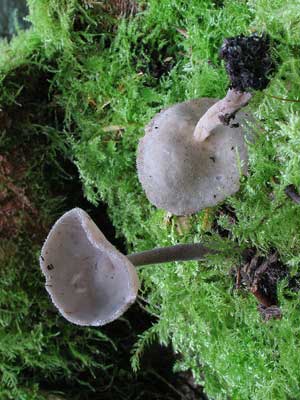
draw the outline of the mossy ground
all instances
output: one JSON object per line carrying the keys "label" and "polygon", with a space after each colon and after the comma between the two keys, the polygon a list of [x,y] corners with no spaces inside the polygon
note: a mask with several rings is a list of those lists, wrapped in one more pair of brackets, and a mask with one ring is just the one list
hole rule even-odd
{"label": "mossy ground", "polygon": [[[63,112],[63,129],[57,139],[71,148],[72,158],[79,170],[86,197],[95,205],[101,200],[107,203],[110,216],[118,234],[125,238],[129,250],[141,250],[154,246],[201,240],[214,240],[224,247],[226,256],[213,257],[204,263],[180,263],[139,269],[143,280],[142,293],[149,303],[148,310],[158,317],[156,324],[139,339],[132,365],[137,368],[139,355],[147,343],[157,338],[164,344],[171,342],[175,351],[183,355],[177,369],[192,369],[197,381],[203,383],[207,394],[215,399],[295,399],[299,397],[300,377],[299,296],[288,289],[286,280],[279,285],[278,294],[283,318],[263,323],[254,297],[234,290],[229,270],[241,262],[240,252],[229,250],[237,242],[242,249],[253,248],[263,256],[276,250],[283,264],[289,268],[291,275],[297,276],[300,264],[300,207],[287,198],[284,191],[287,185],[300,186],[300,104],[298,100],[300,85],[300,0],[252,0],[248,1],[226,0],[222,2],[203,0],[148,0],[141,5],[141,11],[128,20],[106,14],[102,2],[42,0],[28,0],[33,28],[14,39],[9,46],[2,44],[0,50],[0,103],[2,108],[18,102],[22,89],[6,78],[23,67],[43,71],[49,82],[52,99]],[[241,192],[226,201],[237,217],[234,223],[223,210],[224,204],[189,217],[189,229],[180,229],[181,220],[151,206],[146,199],[137,178],[135,164],[136,147],[144,127],[156,112],[170,104],[201,96],[222,97],[228,84],[224,68],[218,57],[218,49],[224,37],[266,31],[276,43],[276,54],[279,64],[277,72],[264,92],[256,94],[250,108],[257,120],[255,127],[257,141],[249,144],[250,162],[249,175],[242,179]],[[226,232],[226,238],[218,236],[221,229]]]}

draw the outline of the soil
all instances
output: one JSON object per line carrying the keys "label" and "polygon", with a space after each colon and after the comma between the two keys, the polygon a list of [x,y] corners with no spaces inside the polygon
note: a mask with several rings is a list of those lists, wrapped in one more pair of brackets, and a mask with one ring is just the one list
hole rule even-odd
{"label": "soil", "polygon": [[[136,377],[132,379],[130,384],[134,387],[134,393],[132,399],[155,400],[155,399],[170,400],[206,400],[207,398],[203,393],[203,388],[195,384],[191,372],[173,373],[173,367],[178,357],[173,351],[171,346],[166,347],[160,345],[156,342],[145,349],[140,361],[141,368]],[[151,316],[142,308],[137,303],[129,309],[126,315],[131,325],[126,325],[120,320],[116,321],[106,328],[108,333],[119,336],[122,342],[120,348],[124,356],[124,368],[130,369],[128,351],[134,344],[138,338],[138,335],[146,330],[156,321],[155,317]],[[108,395],[107,399],[115,398]]]}
{"label": "soil", "polygon": [[264,90],[270,81],[270,76],[275,69],[275,63],[271,56],[271,42],[270,37],[264,34],[261,36],[254,34],[253,35],[247,36],[242,35],[235,37],[225,39],[220,50],[220,57],[225,61],[226,69],[231,82],[231,87],[242,93],[251,89],[256,90]]}

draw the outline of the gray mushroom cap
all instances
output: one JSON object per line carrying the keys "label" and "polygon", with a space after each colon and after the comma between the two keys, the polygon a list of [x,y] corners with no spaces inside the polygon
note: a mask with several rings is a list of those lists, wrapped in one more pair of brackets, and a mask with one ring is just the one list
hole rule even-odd
{"label": "gray mushroom cap", "polygon": [[[220,125],[214,129],[210,136],[202,142],[197,141],[193,135],[195,127],[201,116],[218,100],[209,98],[201,98],[177,104],[158,113],[152,120],[146,128],[145,135],[139,142],[137,160],[138,177],[150,202],[159,208],[164,209],[176,215],[185,215],[194,213],[204,208],[214,206],[239,190],[239,182],[241,173],[247,173],[247,149],[245,144],[243,131],[241,126],[234,128],[228,126]],[[234,121],[240,124],[246,118],[244,113],[238,112]]]}
{"label": "gray mushroom cap", "polygon": [[63,215],[52,228],[45,242],[41,252],[40,263],[42,271],[46,278],[46,288],[53,302],[60,312],[66,319],[74,324],[100,326],[119,318],[136,299],[139,283],[135,268],[132,263],[109,242],[91,219],[88,214],[79,208],[75,208]]}

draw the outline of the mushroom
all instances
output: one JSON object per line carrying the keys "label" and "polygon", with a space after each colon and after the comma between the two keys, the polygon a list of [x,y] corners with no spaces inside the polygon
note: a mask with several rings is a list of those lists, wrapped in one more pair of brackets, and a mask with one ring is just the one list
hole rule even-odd
{"label": "mushroom", "polygon": [[209,253],[213,253],[214,251],[200,244],[185,244],[155,249],[126,256],[121,253],[110,243],[85,211],[79,208],[74,208],[59,218],[50,231],[41,251],[40,261],[41,269],[46,279],[46,288],[54,304],[62,315],[73,324],[99,326],[104,325],[116,319],[125,312],[132,303],[136,300],[139,284],[135,266],[174,261],[195,260],[201,260]]}
{"label": "mushroom", "polygon": [[226,62],[226,68],[231,81],[231,85],[224,99],[220,100],[207,98],[196,99],[174,105],[162,111],[156,115],[145,129],[145,135],[138,144],[137,164],[138,176],[148,198],[151,203],[176,215],[187,215],[217,204],[238,191],[240,186],[239,182],[241,173],[247,173],[247,150],[244,138],[244,123],[249,119],[249,115],[239,110],[247,105],[252,96],[248,89],[264,89],[269,81],[268,74],[275,68],[269,55],[270,41],[266,35],[260,36],[255,34],[248,37],[242,35],[235,38],[226,39],[221,47],[220,55]]}

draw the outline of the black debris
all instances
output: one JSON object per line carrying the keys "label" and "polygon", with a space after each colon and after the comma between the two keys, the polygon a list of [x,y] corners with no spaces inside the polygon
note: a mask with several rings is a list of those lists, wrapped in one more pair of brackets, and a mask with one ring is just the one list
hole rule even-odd
{"label": "black debris", "polygon": [[271,41],[269,36],[265,34],[261,36],[254,34],[250,36],[246,36],[242,35],[235,37],[225,39],[219,53],[220,57],[226,62],[226,70],[231,81],[231,88],[242,92],[249,91],[249,89],[257,90],[261,90],[265,89],[269,82],[270,76],[275,69],[275,62],[271,56]]}

